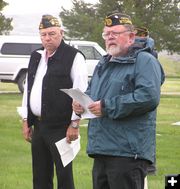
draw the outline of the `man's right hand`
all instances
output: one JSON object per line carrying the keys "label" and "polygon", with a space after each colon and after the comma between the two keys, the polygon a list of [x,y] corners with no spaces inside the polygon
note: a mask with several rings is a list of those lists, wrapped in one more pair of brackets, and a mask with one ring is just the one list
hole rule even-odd
{"label": "man's right hand", "polygon": [[23,126],[22,131],[24,139],[28,142],[31,142],[32,138],[32,133],[33,131],[31,127],[28,127],[28,125],[27,120],[23,120]]}
{"label": "man's right hand", "polygon": [[83,113],[84,113],[84,109],[77,101],[73,101],[72,106],[74,112],[79,115]]}

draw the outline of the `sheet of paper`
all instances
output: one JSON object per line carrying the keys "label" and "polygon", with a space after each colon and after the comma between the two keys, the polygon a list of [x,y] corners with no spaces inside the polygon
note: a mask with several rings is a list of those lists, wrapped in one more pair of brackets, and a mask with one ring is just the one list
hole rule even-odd
{"label": "sheet of paper", "polygon": [[180,126],[180,121],[178,122],[172,123],[172,125],[175,125]]}
{"label": "sheet of paper", "polygon": [[80,150],[80,135],[77,140],[70,142],[72,143],[67,143],[66,138],[61,139],[61,140],[56,142],[55,144],[61,157],[62,162],[64,167],[70,163],[76,156]]}
{"label": "sheet of paper", "polygon": [[88,110],[88,106],[92,103],[93,103],[93,101],[89,96],[84,93],[79,89],[78,88],[76,89],[70,88],[72,89],[59,89],[62,91],[69,95],[69,96],[78,102],[79,102],[79,103],[85,110],[85,111],[82,115],[81,113],[81,118],[84,119],[89,119],[97,117]]}

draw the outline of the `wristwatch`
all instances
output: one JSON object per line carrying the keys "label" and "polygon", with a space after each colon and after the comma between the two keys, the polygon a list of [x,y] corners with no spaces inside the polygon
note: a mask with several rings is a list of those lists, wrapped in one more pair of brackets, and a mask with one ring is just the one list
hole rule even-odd
{"label": "wristwatch", "polygon": [[25,122],[27,121],[27,118],[23,118],[22,121]]}
{"label": "wristwatch", "polygon": [[71,122],[70,126],[73,128],[77,128],[75,129],[79,128],[79,124],[78,123],[73,121],[74,122]]}

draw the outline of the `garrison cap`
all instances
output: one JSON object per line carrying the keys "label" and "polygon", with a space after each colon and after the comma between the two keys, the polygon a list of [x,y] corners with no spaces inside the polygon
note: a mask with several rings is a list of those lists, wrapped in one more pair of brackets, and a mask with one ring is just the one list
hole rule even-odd
{"label": "garrison cap", "polygon": [[132,25],[131,17],[128,15],[122,13],[116,12],[112,13],[111,13],[106,16],[105,20],[104,24],[105,22],[105,26],[109,27],[117,25],[123,25],[127,24]]}
{"label": "garrison cap", "polygon": [[135,28],[135,32],[136,36],[143,37],[147,37],[149,34],[149,32],[147,28],[145,27],[140,27],[136,26]]}
{"label": "garrison cap", "polygon": [[57,18],[51,15],[43,15],[39,26],[39,29],[43,29],[51,27],[61,27],[60,23]]}

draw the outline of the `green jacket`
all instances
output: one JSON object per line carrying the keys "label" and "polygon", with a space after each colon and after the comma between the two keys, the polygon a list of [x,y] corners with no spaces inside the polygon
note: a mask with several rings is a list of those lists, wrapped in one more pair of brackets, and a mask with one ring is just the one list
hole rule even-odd
{"label": "green jacket", "polygon": [[155,143],[156,121],[156,109],[160,100],[160,88],[165,78],[163,70],[158,60],[147,51],[147,48],[135,50],[132,48],[129,53],[128,56],[115,58],[110,60],[111,57],[107,55],[102,58],[96,67],[95,71],[89,86],[86,92],[94,101],[101,100],[102,103],[103,117],[93,119],[89,121],[88,130],[88,138],[87,153],[91,156],[98,154],[105,155],[131,157],[145,159],[154,162],[155,154]]}

